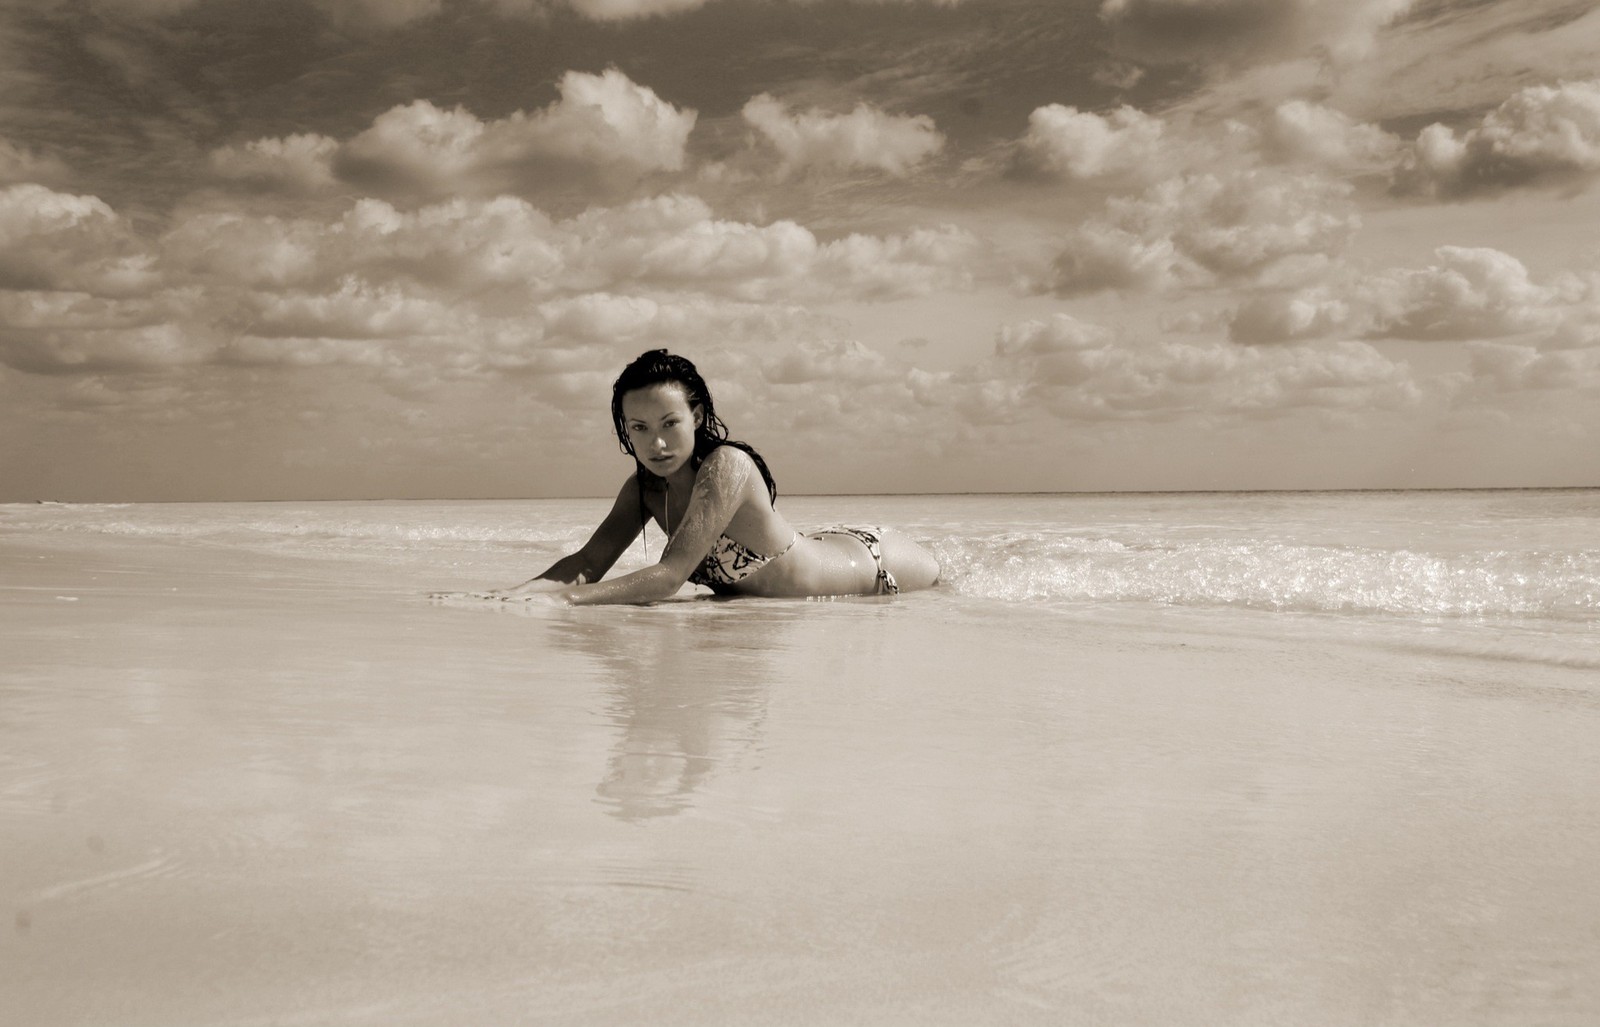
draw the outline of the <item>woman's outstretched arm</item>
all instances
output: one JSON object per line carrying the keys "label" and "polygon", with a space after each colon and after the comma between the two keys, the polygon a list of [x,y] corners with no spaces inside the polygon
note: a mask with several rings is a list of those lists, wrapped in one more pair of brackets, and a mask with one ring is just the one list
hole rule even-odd
{"label": "woman's outstretched arm", "polygon": [[578,585],[560,591],[560,597],[576,605],[656,602],[671,596],[679,590],[729,524],[742,503],[753,497],[752,481],[760,482],[751,457],[734,447],[721,446],[708,455],[700,467],[684,520],[665,548],[658,563],[609,581]]}
{"label": "woman's outstretched arm", "polygon": [[558,560],[538,576],[517,586],[488,593],[495,597],[509,598],[541,592],[555,591],[571,585],[599,581],[642,530],[640,493],[637,479],[631,474],[621,487],[611,510],[581,549]]}

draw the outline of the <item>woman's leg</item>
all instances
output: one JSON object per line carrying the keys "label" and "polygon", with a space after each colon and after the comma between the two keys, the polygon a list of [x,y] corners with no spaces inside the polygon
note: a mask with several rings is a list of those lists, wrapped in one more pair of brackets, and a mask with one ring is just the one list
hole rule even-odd
{"label": "woman's leg", "polygon": [[930,587],[938,582],[941,568],[936,557],[912,539],[895,529],[883,529],[881,537],[881,546],[884,568],[893,576],[901,592]]}

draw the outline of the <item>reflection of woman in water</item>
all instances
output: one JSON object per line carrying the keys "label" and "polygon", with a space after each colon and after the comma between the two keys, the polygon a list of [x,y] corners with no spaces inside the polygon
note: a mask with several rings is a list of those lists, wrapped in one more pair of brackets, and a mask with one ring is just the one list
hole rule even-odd
{"label": "reflection of woman in water", "polygon": [[[610,512],[582,548],[522,585],[487,594],[511,600],[550,592],[572,604],[652,602],[674,595],[686,581],[707,586],[719,594],[776,597],[884,594],[932,586],[940,576],[938,560],[912,540],[894,531],[871,526],[837,526],[802,535],[775,509],[776,485],[762,458],[749,445],[727,440],[727,428],[716,415],[708,388],[690,361],[660,349],[643,354],[624,369],[613,388],[612,415],[621,448],[636,459],[635,471],[623,484]],[[659,562],[609,581],[600,580],[642,530],[647,517],[656,521],[669,538]]]}

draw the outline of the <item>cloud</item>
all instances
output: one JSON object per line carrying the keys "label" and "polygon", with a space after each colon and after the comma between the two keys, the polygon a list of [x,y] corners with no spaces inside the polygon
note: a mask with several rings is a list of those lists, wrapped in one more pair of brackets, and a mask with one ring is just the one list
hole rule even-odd
{"label": "cloud", "polygon": [[1522,89],[1484,116],[1480,124],[1459,134],[1443,124],[1431,124],[1419,134],[1396,180],[1401,192],[1421,192],[1447,197],[1483,196],[1514,188],[1551,185],[1587,185],[1600,171],[1600,78],[1551,86],[1535,86]]}
{"label": "cloud", "polygon": [[171,291],[144,298],[126,299],[98,297],[79,292],[17,290],[0,292],[0,363],[37,374],[76,373],[164,368],[201,362],[214,355],[217,338],[206,326],[185,316],[200,298],[193,294]]}
{"label": "cloud", "polygon": [[1281,160],[1300,161],[1337,171],[1354,172],[1374,172],[1392,170],[1404,146],[1400,139],[1375,125],[1361,123],[1336,110],[1302,100],[1293,100],[1276,106],[1266,120],[1262,133],[1262,147],[1268,156]]}
{"label": "cloud", "polygon": [[801,344],[767,358],[760,367],[763,380],[776,385],[798,385],[820,382],[840,386],[857,387],[897,380],[902,376],[902,368],[893,363],[880,352],[855,341],[827,341]]}
{"label": "cloud", "polygon": [[1471,363],[1469,378],[1471,384],[1458,399],[1464,403],[1480,397],[1522,392],[1572,389],[1600,391],[1600,348],[1574,349],[1548,351],[1529,346],[1498,343],[1474,343],[1469,348]]}
{"label": "cloud", "polygon": [[1220,282],[1248,282],[1265,278],[1297,258],[1321,260],[1342,250],[1360,222],[1348,203],[1349,186],[1341,182],[1265,168],[1251,168],[1232,172],[1183,174],[1154,185],[1138,196],[1112,198],[1104,213],[1071,232],[1054,264],[1050,287],[1059,294],[1070,295],[1105,289],[1158,291],[1176,286],[1203,286]]}
{"label": "cloud", "polygon": [[1249,117],[1208,119],[1184,115],[1155,116],[1126,105],[1104,115],[1054,103],[1034,109],[1029,118],[1029,129],[1017,145],[1017,163],[1020,168],[1130,194],[1185,173],[1223,177],[1286,165],[1342,178],[1359,175],[1392,173],[1406,152],[1405,142],[1376,125],[1361,122],[1335,109],[1304,100],[1291,100]]}
{"label": "cloud", "polygon": [[1019,423],[1034,413],[1026,383],[1000,376],[980,377],[969,371],[958,372],[944,371],[932,372],[913,367],[905,375],[910,399],[922,408],[930,408],[941,413],[940,428],[953,422],[960,426],[986,427]]}
{"label": "cloud", "polygon": [[46,183],[66,178],[67,167],[56,158],[40,154],[31,149],[14,143],[0,136],[0,186],[21,183]]}
{"label": "cloud", "polygon": [[1178,251],[1171,238],[1156,232],[1149,237],[1111,225],[1091,222],[1068,233],[1064,247],[1053,264],[1050,286],[1055,292],[1065,295],[1085,294],[1103,290],[1156,293],[1165,291],[1178,285],[1189,264]]}
{"label": "cloud", "polygon": [[844,298],[877,299],[924,294],[936,288],[952,288],[967,284],[978,243],[970,234],[955,228],[920,230],[902,236],[876,237],[855,234],[823,245],[808,229],[788,220],[761,225],[716,219],[702,200],[678,196],[662,196],[617,207],[587,211],[561,226],[572,234],[570,279],[589,288],[613,288],[624,283],[663,287],[694,287],[744,299],[801,298]]}
{"label": "cloud", "polygon": [[1348,342],[1329,347],[1248,348],[1222,343],[1129,343],[1107,329],[1062,314],[1004,327],[997,333],[995,349],[998,377],[1024,385],[1026,399],[1066,419],[1166,419],[1185,413],[1270,416],[1301,409],[1397,409],[1415,404],[1422,396],[1406,364],[1391,360],[1366,343]]}
{"label": "cloud", "polygon": [[1253,297],[1241,305],[1228,323],[1229,336],[1235,341],[1246,344],[1265,344],[1325,338],[1342,332],[1359,337],[1363,332],[1353,328],[1356,319],[1351,300],[1335,294],[1329,287],[1319,286],[1287,293],[1269,293]]}
{"label": "cloud", "polygon": [[[572,8],[582,16],[599,21],[616,21],[668,15],[697,9],[705,4],[708,0],[569,0]],[[499,0],[500,6],[508,6],[504,0]]]}
{"label": "cloud", "polygon": [[902,179],[943,149],[945,140],[930,117],[888,114],[864,102],[847,114],[832,114],[814,108],[802,113],[790,113],[785,105],[771,96],[763,93],[749,100],[741,111],[744,120],[754,128],[776,149],[781,159],[780,175],[788,175],[812,168],[879,171]]}
{"label": "cloud", "polygon": [[1376,330],[1393,337],[1427,340],[1463,339],[1502,336],[1552,327],[1556,319],[1556,305],[1576,300],[1577,283],[1569,281],[1553,288],[1532,283],[1527,268],[1513,256],[1493,249],[1444,246],[1435,251],[1441,263],[1421,270],[1392,272],[1370,281],[1367,289],[1376,317]]}
{"label": "cloud", "polygon": [[332,166],[340,146],[336,140],[317,134],[297,134],[286,137],[257,139],[238,146],[225,146],[212,152],[209,161],[212,172],[219,177],[273,191],[310,195],[331,191],[336,185]]}
{"label": "cloud", "polygon": [[980,265],[985,248],[975,236],[963,229],[948,225],[933,229],[918,229],[906,234],[882,237],[856,233],[820,246],[812,272],[834,292],[864,299],[887,299],[926,295],[936,290],[961,291],[973,285],[974,268]]}
{"label": "cloud", "polygon": [[436,15],[442,10],[443,0],[315,0],[316,5],[326,12],[336,24],[345,25],[370,26],[381,29],[395,28],[415,20]]}
{"label": "cloud", "polygon": [[97,197],[59,193],[32,182],[0,188],[0,289],[80,291],[100,295],[119,295],[146,287],[151,258],[129,225]]}
{"label": "cloud", "polygon": [[332,291],[257,294],[252,305],[250,334],[267,337],[362,339],[385,339],[445,336],[460,328],[460,316],[449,304],[430,298],[409,294],[397,283],[374,284],[353,276],[345,276]]}
{"label": "cloud", "polygon": [[557,222],[525,200],[505,195],[488,200],[459,198],[406,212],[376,198],[360,200],[333,222],[233,213],[199,212],[176,224],[160,243],[166,268],[261,289],[307,288],[355,275],[370,281],[407,280],[419,288],[456,294],[540,297],[636,289],[698,289],[744,299],[847,297],[866,299],[917,295],[968,285],[981,248],[970,233],[949,226],[889,236],[852,235],[824,244],[806,228],[787,220],[761,225],[716,218],[703,200],[669,194],[613,207],[597,207]]}
{"label": "cloud", "polygon": [[1068,178],[1082,180],[1114,175],[1142,175],[1161,154],[1164,126],[1161,120],[1126,105],[1104,116],[1055,103],[1035,109],[1030,115],[1028,132],[1023,140],[1023,151],[1034,165]]}
{"label": "cloud", "polygon": [[1103,0],[1099,14],[1112,33],[1113,48],[1130,59],[1158,64],[1211,63],[1234,66],[1322,56],[1339,65],[1365,58],[1372,50],[1377,32],[1410,10],[1413,0]]}
{"label": "cloud", "polygon": [[537,113],[518,112],[487,123],[461,106],[445,110],[424,99],[393,108],[375,118],[370,127],[343,143],[313,133],[262,139],[220,148],[210,155],[211,170],[219,177],[259,188],[298,194],[325,192],[340,182],[378,195],[423,197],[533,192],[546,187],[582,184],[612,188],[635,182],[650,173],[682,170],[687,140],[698,117],[695,111],[676,108],[612,68],[599,75],[568,71],[559,83],[561,98]]}
{"label": "cloud", "polygon": [[1045,320],[1035,320],[1004,326],[997,332],[994,349],[997,355],[1004,357],[1048,358],[1054,354],[1075,352],[1106,347],[1114,341],[1114,333],[1105,327],[1064,314],[1056,314]]}
{"label": "cloud", "polygon": [[201,0],[92,0],[90,6],[98,14],[131,18],[164,18],[180,12],[198,4]]}
{"label": "cloud", "polygon": [[1108,61],[1096,67],[1091,78],[1097,83],[1114,89],[1125,90],[1131,89],[1144,79],[1146,71],[1138,66],[1119,61]]}
{"label": "cloud", "polygon": [[630,342],[646,340],[653,333],[662,314],[662,304],[649,297],[621,295],[597,292],[558,299],[542,304],[539,309],[545,334],[553,337],[599,342],[607,341]]}
{"label": "cloud", "polygon": [[[589,20],[612,22],[662,17],[698,9],[709,0],[483,0],[485,6],[505,16],[520,17],[539,17],[557,9],[569,9]],[[452,0],[310,0],[310,4],[343,28],[394,29],[415,21],[439,15]],[[99,14],[128,18],[165,18],[199,5],[203,0],[90,0],[90,6]],[[861,0],[865,2],[925,2],[935,6],[954,6],[962,0]],[[34,0],[41,7],[62,6],[66,0]]]}
{"label": "cloud", "polygon": [[147,246],[105,202],[24,184],[0,190],[0,284],[14,291],[0,314],[1,362],[32,371],[71,372],[191,363],[351,365],[382,369],[429,368],[448,375],[517,371],[548,373],[546,349],[595,347],[611,363],[610,347],[734,338],[792,343],[815,341],[826,320],[800,305],[823,299],[877,300],[966,287],[980,248],[971,234],[947,226],[888,236],[853,235],[826,243],[792,221],[761,225],[717,219],[699,199],[666,195],[555,221],[525,200],[505,195],[487,200],[460,198],[407,211],[379,199],[362,199],[330,219],[203,209],[180,212],[168,231]]}
{"label": "cloud", "polygon": [[1265,294],[1243,303],[1230,324],[1230,334],[1236,341],[1253,344],[1284,342],[1340,335],[1371,339],[1388,338],[1441,341],[1497,338],[1553,329],[1573,314],[1573,307],[1593,298],[1593,287],[1575,275],[1564,275],[1548,285],[1534,282],[1525,266],[1513,256],[1494,249],[1445,246],[1434,251],[1439,263],[1420,269],[1391,269],[1348,282],[1342,287],[1325,285],[1291,292]]}
{"label": "cloud", "polygon": [[578,280],[605,288],[624,282],[725,289],[751,299],[766,296],[777,282],[797,279],[815,261],[819,245],[812,233],[790,220],[761,225],[715,219],[702,200],[679,196],[663,196],[616,207],[586,211],[565,225],[571,234],[572,275]]}

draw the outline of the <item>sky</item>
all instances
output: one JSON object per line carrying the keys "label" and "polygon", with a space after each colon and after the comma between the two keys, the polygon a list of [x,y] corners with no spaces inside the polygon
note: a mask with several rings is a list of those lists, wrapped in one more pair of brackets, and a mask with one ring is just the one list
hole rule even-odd
{"label": "sky", "polygon": [[609,424],[609,383],[638,352],[664,346],[697,362],[733,435],[760,448],[785,493],[1595,486],[1600,474],[1600,3],[1542,0],[0,0],[0,502],[602,496],[630,473]]}

